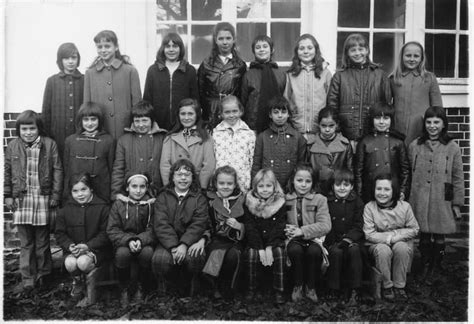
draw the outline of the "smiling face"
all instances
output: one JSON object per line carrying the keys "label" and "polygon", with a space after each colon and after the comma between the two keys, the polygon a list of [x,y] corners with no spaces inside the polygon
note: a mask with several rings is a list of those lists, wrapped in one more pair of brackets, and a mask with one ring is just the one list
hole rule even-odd
{"label": "smiling face", "polygon": [[146,193],[147,189],[147,182],[144,178],[140,177],[135,177],[130,180],[130,181],[127,186],[126,190],[129,194],[130,198],[136,201],[138,201],[142,199]]}
{"label": "smiling face", "polygon": [[216,43],[220,55],[225,56],[231,53],[233,46],[235,41],[230,31],[222,30],[217,33],[216,39]]}
{"label": "smiling face", "polygon": [[216,188],[221,197],[226,198],[230,196],[233,192],[236,187],[237,184],[236,184],[234,176],[230,174],[223,173],[219,173],[217,176],[216,181]]}
{"label": "smiling face", "polygon": [[337,124],[332,117],[326,117],[322,118],[319,124],[320,132],[320,137],[325,140],[329,140],[333,138],[335,136],[337,128]]}
{"label": "smiling face", "polygon": [[71,195],[72,197],[77,203],[82,204],[89,202],[92,197],[92,189],[86,185],[82,182],[78,182],[72,187],[71,191]]}
{"label": "smiling face", "polygon": [[152,121],[150,117],[134,117],[133,119],[133,123],[134,127],[138,134],[147,134],[150,132],[152,125]]}
{"label": "smiling face", "polygon": [[115,54],[118,49],[118,46],[114,45],[114,43],[110,41],[104,40],[106,39],[101,39],[96,45],[97,52],[98,54],[106,64],[110,64],[115,57]]}
{"label": "smiling face", "polygon": [[238,104],[237,103],[232,101],[228,101],[223,104],[222,109],[221,118],[231,126],[234,126],[240,119],[243,113],[239,108]]}
{"label": "smiling face", "polygon": [[425,127],[428,134],[431,140],[435,140],[438,139],[441,133],[445,126],[443,121],[441,118],[437,117],[430,117],[425,120]]}
{"label": "smiling face", "polygon": [[392,200],[393,195],[392,182],[389,180],[384,179],[380,180],[377,180],[375,186],[375,198],[378,204],[384,206],[386,206],[390,204]]}
{"label": "smiling face", "polygon": [[85,132],[93,132],[98,129],[99,123],[99,118],[95,116],[84,116],[82,119],[82,126]]}
{"label": "smiling face", "polygon": [[310,192],[313,183],[311,175],[307,170],[300,170],[296,172],[293,183],[296,192],[299,196],[303,196]]}
{"label": "smiling face", "polygon": [[170,62],[174,62],[178,61],[180,53],[180,49],[179,45],[170,40],[168,44],[165,45],[164,49],[164,53],[166,60]]}
{"label": "smiling face", "polygon": [[275,189],[274,186],[273,182],[268,179],[264,178],[259,182],[258,182],[256,190],[258,194],[261,198],[266,199],[270,197],[274,192]]}
{"label": "smiling face", "polygon": [[306,64],[310,64],[313,60],[315,57],[316,53],[316,49],[314,45],[310,39],[304,39],[299,42],[297,51],[298,55],[298,57],[302,63]]}
{"label": "smiling face", "polygon": [[180,193],[185,193],[190,187],[192,183],[192,172],[186,168],[182,167],[176,171],[173,175],[173,181],[175,188],[176,191]]}
{"label": "smiling face", "polygon": [[351,61],[358,64],[363,64],[366,62],[369,52],[367,48],[359,45],[355,45],[355,46],[350,47],[347,52],[347,54]]}
{"label": "smiling face", "polygon": [[422,51],[419,46],[418,46],[414,44],[410,44],[405,47],[403,53],[403,60],[404,68],[407,70],[411,71],[417,69],[421,62],[422,58]]}
{"label": "smiling face", "polygon": [[346,181],[341,181],[339,184],[335,183],[334,182],[333,189],[335,194],[337,198],[342,199],[343,199],[347,198],[353,188],[353,186],[350,182]]}
{"label": "smiling face", "polygon": [[375,130],[379,132],[385,132],[389,130],[391,123],[391,118],[388,116],[375,116],[373,120]]}
{"label": "smiling face", "polygon": [[287,121],[289,117],[289,113],[288,110],[284,109],[272,109],[270,112],[269,116],[270,118],[276,126],[283,126]]}
{"label": "smiling face", "polygon": [[62,64],[64,68],[63,71],[67,74],[71,74],[77,69],[79,60],[77,53],[75,53],[70,56],[71,57],[63,58],[62,60]]}
{"label": "smiling face", "polygon": [[184,128],[189,128],[195,125],[196,123],[197,118],[196,113],[193,107],[194,106],[184,106],[180,108],[179,109],[179,118],[180,122]]}
{"label": "smiling face", "polygon": [[266,62],[270,60],[271,58],[272,50],[268,42],[264,41],[257,41],[257,42],[254,47],[254,54],[257,61],[262,62]]}
{"label": "smiling face", "polygon": [[36,124],[21,124],[19,127],[19,135],[22,140],[26,143],[32,143],[36,140],[39,135],[39,130]]}

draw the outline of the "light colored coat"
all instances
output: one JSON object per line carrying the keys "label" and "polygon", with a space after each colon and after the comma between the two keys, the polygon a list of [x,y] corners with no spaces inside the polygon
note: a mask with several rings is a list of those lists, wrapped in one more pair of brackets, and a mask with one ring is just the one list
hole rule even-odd
{"label": "light colored coat", "polygon": [[232,129],[226,122],[222,122],[215,127],[212,135],[214,142],[214,149],[216,161],[216,168],[227,165],[231,166],[237,171],[238,183],[242,191],[246,192],[250,189],[251,171],[255,146],[256,136],[254,131],[250,129],[246,123],[240,120]]}
{"label": "light colored coat", "polygon": [[191,161],[196,169],[196,172],[202,189],[207,188],[210,178],[214,172],[216,163],[214,153],[214,144],[212,138],[208,138],[204,143],[201,138],[196,134],[189,137],[187,143],[182,132],[179,132],[168,135],[163,142],[163,148],[161,156],[160,171],[164,187],[169,183],[170,168],[173,163],[180,159],[187,159]]}
{"label": "light colored coat", "polygon": [[[438,142],[434,146],[430,140],[421,145],[415,140],[409,145],[409,158],[411,165],[412,173],[412,177],[410,201],[422,232],[428,233],[447,234],[456,232],[456,226],[452,210],[452,205],[462,206],[464,202],[464,180],[460,147],[452,140],[445,145]],[[445,183],[453,184],[453,199],[450,201],[445,201]]]}

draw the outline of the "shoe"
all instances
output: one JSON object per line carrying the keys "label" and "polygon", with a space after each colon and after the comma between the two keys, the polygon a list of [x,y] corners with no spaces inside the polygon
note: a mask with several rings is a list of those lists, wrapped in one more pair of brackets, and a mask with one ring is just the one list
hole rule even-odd
{"label": "shoe", "polygon": [[283,294],[284,293],[282,293],[278,291],[275,294],[275,300],[276,304],[284,304],[285,302],[285,298]]}
{"label": "shoe", "polygon": [[128,287],[126,288],[122,288],[120,295],[120,304],[122,308],[125,308],[129,306],[129,300]]}
{"label": "shoe", "polygon": [[303,297],[303,287],[301,286],[295,286],[293,289],[293,291],[291,297],[293,302],[295,302],[301,300]]}
{"label": "shoe", "polygon": [[74,276],[73,278],[71,292],[70,291],[70,296],[74,299],[80,299],[80,298],[84,293],[84,283],[81,276]]}
{"label": "shoe", "polygon": [[213,298],[215,299],[219,299],[223,298],[223,297],[218,288],[215,288],[214,292],[213,293]]}
{"label": "shoe", "polygon": [[347,306],[353,306],[357,305],[357,293],[355,289],[350,289],[352,290],[349,290],[345,298],[343,303]]}
{"label": "shoe", "polygon": [[312,301],[312,302],[317,303],[318,301],[318,297],[314,288],[310,289],[307,288],[306,293],[306,297]]}
{"label": "shoe", "polygon": [[383,298],[387,300],[393,300],[395,297],[394,292],[392,287],[388,288],[384,288],[382,291]]}
{"label": "shoe", "polygon": [[254,290],[250,290],[246,293],[245,298],[248,301],[253,301],[255,298],[255,292]]}
{"label": "shoe", "polygon": [[408,299],[408,297],[404,289],[405,288],[396,288],[394,289],[395,295],[399,298],[404,299]]}
{"label": "shoe", "polygon": [[144,298],[143,297],[143,292],[141,284],[138,284],[137,289],[133,297],[132,302],[133,303],[142,303]]}

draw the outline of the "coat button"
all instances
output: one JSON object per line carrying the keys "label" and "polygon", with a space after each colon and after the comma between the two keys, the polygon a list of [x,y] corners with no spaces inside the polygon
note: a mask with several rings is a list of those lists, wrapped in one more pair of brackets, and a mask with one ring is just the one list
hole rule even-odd
{"label": "coat button", "polygon": [[270,160],[270,164],[271,162],[273,165],[274,161],[275,160]]}
{"label": "coat button", "polygon": [[380,165],[377,163],[374,165],[377,167]]}
{"label": "coat button", "polygon": [[153,161],[153,158],[149,158],[150,161]]}
{"label": "coat button", "polygon": [[263,233],[266,233],[266,230],[263,230]]}
{"label": "coat button", "polygon": [[111,101],[114,99],[112,97],[108,97],[108,100]]}
{"label": "coat button", "polygon": [[143,160],[143,158],[138,159],[142,162]]}
{"label": "coat button", "polygon": [[110,114],[109,112],[110,117],[113,117],[114,115],[115,114],[111,112]]}
{"label": "coat button", "polygon": [[73,108],[73,106],[69,106],[69,109],[72,110]]}
{"label": "coat button", "polygon": [[72,85],[74,83],[71,81],[69,81],[69,85]]}
{"label": "coat button", "polygon": [[69,96],[72,97],[73,95],[73,93],[70,93]]}
{"label": "coat button", "polygon": [[107,84],[110,85],[113,83],[110,81],[108,81]]}

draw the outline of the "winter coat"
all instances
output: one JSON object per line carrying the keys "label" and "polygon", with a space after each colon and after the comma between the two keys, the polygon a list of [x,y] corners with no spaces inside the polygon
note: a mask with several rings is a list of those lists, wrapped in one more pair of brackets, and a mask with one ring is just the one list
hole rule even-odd
{"label": "winter coat", "polygon": [[353,170],[353,156],[352,147],[348,139],[347,139],[339,133],[337,133],[335,138],[326,146],[325,142],[319,136],[315,136],[314,141],[310,149],[310,161],[313,169],[318,175],[317,179],[319,180],[320,186],[324,193],[328,193],[330,191],[329,182],[335,170],[338,169],[345,168],[351,171]]}
{"label": "winter coat", "polygon": [[84,102],[92,101],[101,105],[104,107],[104,128],[116,141],[124,132],[124,128],[130,124],[131,108],[141,100],[141,93],[139,77],[137,70],[131,65],[125,63],[118,59],[114,59],[109,67],[101,61],[88,69],[85,74],[84,97]]}
{"label": "winter coat", "polygon": [[255,132],[249,128],[245,122],[239,121],[237,125],[233,128],[230,128],[226,122],[222,122],[214,128],[212,136],[214,141],[214,149],[216,161],[216,168],[227,165],[231,166],[237,171],[238,183],[242,191],[248,191],[250,188],[251,172],[256,139]]}
{"label": "winter coat", "polygon": [[[258,111],[265,108],[263,107],[258,107],[261,88],[260,90],[262,74],[262,69],[258,68],[252,68],[252,65],[249,70],[245,74],[242,82],[241,91],[241,102],[245,109],[244,120],[251,129],[256,130],[257,125]],[[286,74],[284,70],[280,68],[272,68],[273,71],[278,84],[278,90],[281,95],[283,95],[286,84]]]}
{"label": "winter coat", "polygon": [[131,127],[125,129],[126,134],[122,135],[118,141],[116,151],[112,174],[111,192],[113,201],[118,193],[120,193],[125,180],[125,175],[129,172],[147,173],[151,180],[149,185],[154,196],[163,185],[161,178],[160,167],[159,162],[161,158],[164,140],[166,131],[160,128],[156,122],[152,125],[151,131],[147,134],[138,134],[132,122]]}
{"label": "winter coat", "polygon": [[65,172],[64,187],[64,197],[68,197],[70,193],[69,188],[69,179],[73,174],[87,172],[91,175],[92,180],[92,184],[96,194],[108,202],[110,198],[111,176],[115,152],[115,142],[111,135],[108,134],[104,131],[100,131],[96,136],[92,137],[85,136],[81,134],[74,134],[68,137],[65,142],[64,167]]}
{"label": "winter coat", "polygon": [[215,127],[220,121],[218,114],[218,105],[223,97],[227,95],[233,95],[239,98],[240,94],[242,81],[247,68],[245,62],[234,53],[232,59],[225,64],[218,56],[214,57],[210,56],[204,59],[198,70],[198,86],[201,106],[204,120],[209,120],[211,128]]}
{"label": "winter coat", "polygon": [[245,226],[242,224],[242,229],[238,230],[230,227],[224,222],[229,218],[235,218],[240,223],[243,223],[244,215],[245,194],[241,194],[232,201],[230,203],[229,209],[225,208],[222,198],[219,198],[215,192],[208,192],[210,221],[212,225],[212,233],[215,239],[217,238],[234,243],[243,240],[245,232]]}
{"label": "winter coat", "polygon": [[320,78],[315,78],[314,69],[310,69],[302,68],[298,76],[291,73],[287,73],[287,80],[284,95],[286,99],[290,102],[290,106],[292,110],[292,120],[295,127],[300,133],[305,134],[305,139],[308,140],[310,139],[308,134],[314,134],[319,132],[318,123],[317,124],[319,111],[326,106],[326,99],[332,76],[328,69],[325,68],[321,73]]}
{"label": "winter coat", "polygon": [[271,167],[281,185],[284,189],[292,172],[298,163],[305,161],[306,155],[306,141],[301,134],[288,124],[285,134],[279,135],[275,127],[269,127],[263,133],[258,134],[256,142],[253,162],[251,174],[252,180],[260,169]]}
{"label": "winter coat", "polygon": [[181,244],[185,244],[188,247],[200,240],[205,232],[209,227],[209,223],[208,204],[206,198],[199,192],[189,191],[180,203],[177,195],[174,189],[170,188],[165,188],[158,196],[154,206],[153,229],[154,233],[159,242],[164,248],[168,250]]}
{"label": "winter coat", "polygon": [[413,140],[422,135],[422,131],[424,126],[423,121],[424,114],[427,108],[431,106],[443,106],[439,87],[437,82],[436,77],[433,73],[428,72],[424,78],[416,71],[408,71],[402,73],[401,84],[397,85],[392,74],[390,81],[391,89],[393,96],[393,103],[395,111],[394,120],[394,127],[401,133],[406,135],[405,144],[408,146]]}
{"label": "winter coat", "polygon": [[[452,206],[463,206],[464,202],[464,175],[460,148],[453,139],[445,145],[438,142],[434,145],[429,139],[423,144],[418,144],[416,139],[409,145],[409,156],[412,172],[412,177],[410,203],[412,206],[421,231],[425,233],[448,234],[455,233],[456,229],[456,225],[453,217]],[[445,191],[447,189],[452,192],[452,197],[446,196]]]}
{"label": "winter coat", "polygon": [[187,143],[182,132],[167,135],[163,143],[163,148],[160,165],[160,170],[163,183],[166,186],[169,182],[170,168],[178,159],[187,159],[191,161],[196,169],[196,172],[202,189],[207,188],[210,178],[214,172],[216,163],[214,153],[214,144],[211,137],[204,141],[195,133],[189,137]]}
{"label": "winter coat", "polygon": [[155,120],[162,129],[171,130],[176,121],[174,112],[178,107],[179,102],[183,99],[188,98],[198,99],[197,77],[195,68],[185,60],[180,61],[178,68],[174,71],[171,77],[169,71],[164,62],[157,61],[149,67],[146,78],[143,99],[153,104]]}
{"label": "winter coat", "polygon": [[411,207],[409,203],[405,201],[398,201],[396,206],[393,208],[380,208],[375,201],[371,201],[365,205],[363,214],[364,222],[363,231],[364,231],[367,242],[371,244],[386,243],[390,243],[389,239],[391,238],[392,244],[401,241],[411,241],[416,238],[419,230],[418,224],[415,218]]}
{"label": "winter coat", "polygon": [[[311,192],[302,197],[301,210],[302,226],[300,227],[303,233],[303,240],[309,240],[320,239],[326,235],[331,229],[331,224],[327,201],[326,197],[317,193]],[[286,204],[287,216],[286,223],[298,226],[297,213],[298,215],[297,204],[298,198],[296,193],[290,193],[286,195]]]}
{"label": "winter coat", "polygon": [[329,234],[326,235],[325,244],[328,247],[341,241],[346,238],[353,242],[360,242],[364,240],[363,223],[364,225],[363,216],[364,204],[354,191],[351,191],[346,199],[338,199],[332,191],[329,195],[327,199],[332,228]]}
{"label": "winter coat", "polygon": [[71,198],[61,210],[60,208],[56,221],[56,228],[55,237],[57,242],[61,247],[65,253],[70,253],[69,248],[70,244],[76,244],[83,243],[87,245],[92,252],[96,255],[98,264],[100,264],[103,260],[110,259],[112,255],[111,245],[106,233],[107,222],[109,213],[109,207],[105,201],[94,195],[91,201],[83,206]]}
{"label": "winter coat", "polygon": [[76,69],[72,74],[67,74],[62,71],[48,78],[44,92],[42,110],[42,118],[46,130],[52,139],[56,141],[60,157],[62,160],[64,151],[64,140],[70,135],[76,133],[76,115],[83,101],[84,85],[84,75]]}
{"label": "winter coat", "polygon": [[[63,189],[63,169],[55,141],[47,137],[41,136],[39,144],[41,145],[40,149],[38,165],[38,174],[40,186],[40,195],[50,196],[56,201],[60,201]],[[22,198],[26,192],[27,188],[27,156],[25,144],[20,138],[14,138],[8,145],[5,152],[4,169],[4,198]]]}
{"label": "winter coat", "polygon": [[145,195],[141,201],[135,201],[131,200],[126,203],[120,200],[116,200],[113,204],[110,210],[107,227],[107,234],[115,249],[122,247],[128,247],[129,242],[132,240],[140,240],[142,247],[150,245],[150,246],[154,246],[156,241],[151,224],[153,217],[153,211],[154,207],[153,202],[150,201],[150,196]]}
{"label": "winter coat", "polygon": [[378,65],[371,63],[356,67],[350,67],[336,72],[332,79],[330,88],[327,97],[327,106],[337,110],[341,121],[340,127],[344,136],[350,140],[358,140],[368,133],[372,128],[372,123],[369,117],[369,111],[370,107],[377,103],[391,103],[391,96],[390,83],[384,71]]}
{"label": "winter coat", "polygon": [[356,152],[354,168],[355,187],[358,195],[366,202],[370,201],[373,196],[373,180],[378,175],[387,173],[399,178],[400,192],[404,194],[407,200],[409,194],[410,168],[407,151],[403,140],[397,137],[396,133],[378,133],[376,132],[366,136],[358,143]]}

